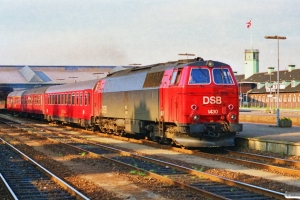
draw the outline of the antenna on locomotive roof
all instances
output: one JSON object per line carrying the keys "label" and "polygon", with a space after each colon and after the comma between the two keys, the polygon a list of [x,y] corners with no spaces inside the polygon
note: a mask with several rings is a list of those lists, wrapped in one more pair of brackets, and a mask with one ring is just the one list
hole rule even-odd
{"label": "antenna on locomotive roof", "polygon": [[187,56],[187,60],[188,58],[188,56],[195,56],[195,54],[186,53],[184,54],[180,53],[182,54],[178,54],[178,55],[183,56]]}
{"label": "antenna on locomotive roof", "polygon": [[142,64],[138,63],[134,63],[132,64],[128,64],[131,66],[136,66],[134,67],[139,66]]}

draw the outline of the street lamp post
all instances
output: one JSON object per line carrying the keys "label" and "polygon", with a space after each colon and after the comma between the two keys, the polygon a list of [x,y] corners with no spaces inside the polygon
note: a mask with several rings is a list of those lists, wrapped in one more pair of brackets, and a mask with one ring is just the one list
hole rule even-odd
{"label": "street lamp post", "polygon": [[277,77],[277,112],[276,110],[277,116],[277,125],[279,128],[280,117],[279,102],[279,85],[280,87],[279,82],[279,40],[282,39],[280,40],[284,40],[287,38],[284,36],[280,36],[274,35],[276,36],[266,36],[263,38],[268,39],[277,39],[278,55],[278,62]]}

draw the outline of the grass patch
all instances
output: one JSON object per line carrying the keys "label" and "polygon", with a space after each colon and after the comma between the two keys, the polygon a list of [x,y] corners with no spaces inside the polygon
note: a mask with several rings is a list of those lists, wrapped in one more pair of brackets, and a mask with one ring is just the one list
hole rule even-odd
{"label": "grass patch", "polygon": [[81,152],[80,154],[83,158],[86,154],[86,152]]}

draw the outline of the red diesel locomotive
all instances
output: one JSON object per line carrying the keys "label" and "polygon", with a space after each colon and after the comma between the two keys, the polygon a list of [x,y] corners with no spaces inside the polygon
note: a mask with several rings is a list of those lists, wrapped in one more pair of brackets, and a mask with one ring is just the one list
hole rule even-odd
{"label": "red diesel locomotive", "polygon": [[[87,128],[93,128],[97,127],[103,132],[112,133],[121,135],[128,134],[138,134],[146,136],[153,140],[165,143],[173,143],[180,146],[193,147],[233,146],[236,133],[242,131],[243,126],[239,123],[238,86],[230,66],[221,62],[207,61],[198,58],[158,64],[138,68],[126,69],[115,72],[102,79],[48,87],[40,90],[38,98],[33,91],[19,92],[15,94],[23,96],[27,94],[42,101],[32,101],[33,104],[38,102],[44,107],[36,106],[42,111],[39,115],[50,121],[58,121],[75,123]],[[15,101],[22,105],[14,105],[12,92],[7,99],[7,109],[15,111],[19,107],[19,113],[34,113],[25,108],[28,101]]]}

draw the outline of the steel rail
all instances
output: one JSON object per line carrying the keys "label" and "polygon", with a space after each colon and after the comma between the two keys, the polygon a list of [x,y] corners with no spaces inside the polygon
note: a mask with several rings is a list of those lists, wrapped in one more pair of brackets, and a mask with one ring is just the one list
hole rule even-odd
{"label": "steel rail", "polygon": [[49,171],[45,168],[29,157],[22,152],[6,141],[4,139],[0,138],[0,139],[4,144],[8,146],[14,151],[22,156],[23,158],[24,159],[28,161],[34,165],[43,172],[53,181],[67,191],[68,191],[69,194],[76,197],[76,199],[81,200],[89,200],[89,198],[84,195],[71,186],[67,183]]}
{"label": "steel rail", "polygon": [[[94,157],[100,157],[110,161],[119,165],[120,165],[146,173],[149,176],[166,183],[177,186],[182,189],[187,189],[203,196],[209,198],[221,200],[229,200],[229,199],[210,192],[191,186],[175,180],[170,179],[161,175],[145,170],[142,169],[128,164],[108,157],[103,154],[98,154],[79,147],[74,146],[51,138],[47,137],[48,140],[51,140],[57,143],[60,143],[79,150],[80,151],[85,152]],[[111,147],[109,147],[103,146],[102,148],[108,149],[112,151],[122,151]],[[131,153],[123,151],[119,154],[129,156],[131,155]],[[72,140],[78,140],[80,139],[76,139],[72,138]],[[91,144],[95,145],[92,143],[91,143]]]}
{"label": "steel rail", "polygon": [[[239,188],[252,192],[273,198],[280,199],[286,199],[284,194],[282,193],[270,190],[242,182],[232,180],[203,172],[197,171],[193,169],[181,166],[171,163],[155,159],[145,156],[135,154],[115,148],[92,142],[88,141],[86,143],[117,152],[122,155],[135,157],[141,159],[154,163],[162,165],[171,167],[189,174],[208,179],[217,182],[231,186]],[[102,155],[97,154],[82,148],[71,145],[70,144],[62,143],[69,146],[88,153],[94,156],[99,156],[106,159],[119,164],[144,172],[148,175],[158,179],[165,182],[176,185],[182,188],[188,189],[194,192],[196,192],[202,195],[205,194],[206,197],[217,199],[216,198],[224,199],[224,197],[218,197],[214,194],[189,185],[183,183],[178,181],[172,180],[158,174],[124,163],[110,158],[102,154]],[[71,138],[72,140],[76,140],[80,141],[80,139]],[[56,139],[50,139],[55,140]]]}
{"label": "steel rail", "polygon": [[300,176],[300,170],[296,170],[288,168],[282,167],[266,164],[261,163],[237,158],[232,158],[224,156],[213,154],[201,152],[198,152],[192,151],[194,155],[196,155],[203,156],[208,158],[221,160],[227,162],[235,163],[238,164],[242,164],[246,166],[253,166],[260,169],[266,169],[276,171],[276,172],[288,174],[294,176]]}
{"label": "steel rail", "polygon": [[286,159],[277,158],[269,156],[260,155],[256,154],[242,152],[238,152],[229,150],[223,150],[226,152],[230,155],[236,156],[247,157],[245,158],[255,159],[263,161],[266,161],[274,164],[278,164],[290,166],[299,167],[300,169],[300,163],[299,161],[295,161]]}
{"label": "steel rail", "polygon": [[[262,193],[262,189],[264,190],[263,194],[266,196],[273,197],[280,199],[285,199],[284,195],[285,194],[274,191],[248,184],[236,181],[231,182],[232,180],[217,176],[208,174],[206,173],[197,171],[192,169],[186,168],[185,170],[191,174],[203,177],[219,182],[224,183],[228,185],[233,186],[258,193]],[[196,152],[191,150],[183,149],[178,150],[178,148],[171,147],[170,149],[175,149],[175,151],[183,152],[189,154],[200,155],[204,155],[213,159],[226,160],[224,161],[238,163],[242,162],[245,164],[250,164],[258,167],[264,165],[259,163],[242,160],[238,160],[226,157],[200,152]],[[269,165],[265,165],[265,169],[269,169],[274,168],[273,170],[277,170],[281,172],[287,168],[281,168]],[[181,166],[177,166],[170,163],[165,163],[178,169],[182,167]],[[124,151],[121,154],[129,155],[130,154],[133,156],[138,156]],[[288,169],[289,174],[291,174],[295,175],[293,172],[297,170],[290,170]],[[108,159],[114,162],[119,162],[109,158],[106,159]],[[144,171],[148,174],[152,172]],[[254,188],[250,189],[247,187],[250,187],[253,186],[253,187]],[[96,145],[100,145],[90,142],[88,142]],[[141,171],[142,169],[138,168],[137,169]],[[134,167],[130,165],[129,165],[129,167]],[[120,150],[115,149],[119,152]],[[113,149],[114,148],[108,147],[109,148]],[[87,150],[81,149],[82,150],[86,151]],[[93,153],[91,152],[91,154],[95,154]],[[296,172],[294,173],[298,173],[300,172]],[[102,157],[107,158],[104,156]],[[74,147],[77,148],[79,147]],[[153,158],[148,158],[151,159]],[[124,163],[119,163],[122,164]]]}
{"label": "steel rail", "polygon": [[17,196],[15,194],[9,185],[6,181],[4,177],[3,177],[1,173],[0,172],[0,177],[2,182],[5,184],[6,188],[8,191],[10,195],[14,200],[18,200]]}

